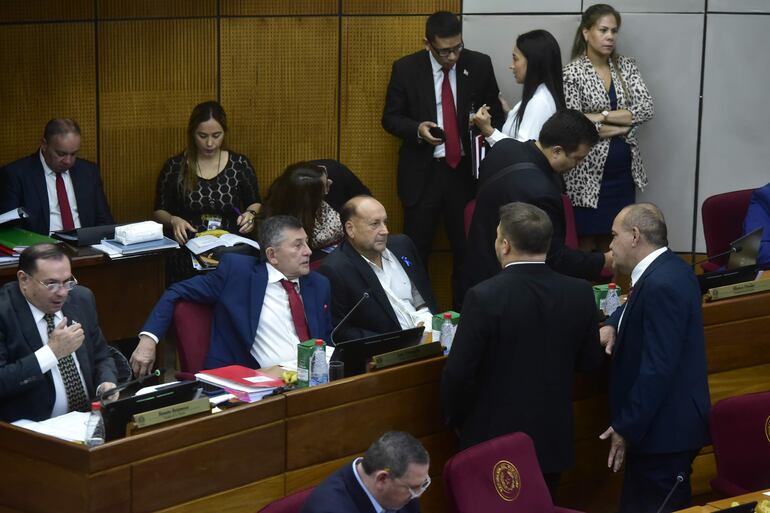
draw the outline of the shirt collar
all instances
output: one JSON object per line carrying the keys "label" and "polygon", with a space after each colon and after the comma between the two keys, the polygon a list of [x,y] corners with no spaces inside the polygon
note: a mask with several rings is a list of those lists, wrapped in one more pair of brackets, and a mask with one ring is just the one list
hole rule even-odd
{"label": "shirt collar", "polygon": [[[432,53],[429,50],[425,50],[428,52],[431,64],[432,70],[434,75],[438,74],[439,72],[443,73],[443,69],[441,65],[434,57]],[[451,71],[456,69],[457,64],[455,63],[450,70]]]}
{"label": "shirt collar", "polygon": [[505,268],[507,268],[514,265],[527,264],[545,264],[545,262],[543,261],[514,261],[516,262],[511,262],[507,264],[506,264]]}
{"label": "shirt collar", "polygon": [[650,264],[667,250],[665,246],[654,251],[649,254],[638,263],[634,268],[631,274],[631,285],[635,286],[636,283],[646,270]]}
{"label": "shirt collar", "polygon": [[[39,150],[39,158],[41,162],[45,175],[50,176],[56,176],[56,172],[53,171],[47,164],[42,154],[42,150]],[[63,176],[67,174],[69,170],[66,170],[60,174]]]}
{"label": "shirt collar", "polygon": [[265,261],[268,275],[268,283],[277,283],[283,280],[287,280],[297,284],[300,283],[298,279],[289,280],[285,275],[271,264]]}
{"label": "shirt collar", "polygon": [[367,488],[363,482],[357,471],[357,465],[363,458],[359,457],[353,461],[352,466],[353,473],[357,481],[366,494],[373,506],[376,513],[382,513],[386,511],[377,501],[372,495]]}
{"label": "shirt collar", "polygon": [[[31,303],[27,300],[29,306],[35,322],[37,324],[43,319],[46,314]],[[63,314],[61,310],[54,313],[54,321],[55,325],[61,322],[63,318]]]}

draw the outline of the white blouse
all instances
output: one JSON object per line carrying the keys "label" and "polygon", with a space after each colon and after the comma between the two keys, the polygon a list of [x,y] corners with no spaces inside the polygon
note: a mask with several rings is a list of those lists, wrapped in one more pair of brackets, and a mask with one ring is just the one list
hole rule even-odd
{"label": "white blouse", "polygon": [[538,87],[528,103],[517,132],[513,134],[516,115],[521,105],[521,101],[516,104],[509,112],[501,131],[496,129],[486,140],[491,147],[500,140],[508,138],[514,138],[520,141],[537,140],[541,129],[543,125],[556,111],[556,107],[554,99],[544,83],[541,83]]}

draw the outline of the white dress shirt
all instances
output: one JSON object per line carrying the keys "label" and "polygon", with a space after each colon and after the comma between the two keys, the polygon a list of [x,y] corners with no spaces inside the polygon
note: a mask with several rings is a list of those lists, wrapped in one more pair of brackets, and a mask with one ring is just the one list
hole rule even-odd
{"label": "white dress shirt", "polygon": [[[437,124],[444,130],[444,126],[442,100],[442,87],[444,78],[444,74],[442,66],[436,60],[431,52],[428,52],[432,68],[434,83],[434,88],[436,100]],[[455,111],[457,107],[456,63],[448,73],[451,88],[455,105]],[[445,158],[445,146],[443,143],[434,147],[433,158]],[[462,113],[456,112],[457,120]],[[461,140],[462,142],[462,134],[459,134]],[[461,115],[468,115],[467,112]]]}
{"label": "white dress shirt", "polygon": [[[39,152],[39,157],[44,170],[48,199],[50,215],[49,223],[50,223],[49,231],[52,232],[63,230],[63,225],[56,187],[56,173],[49,168],[41,152]],[[81,228],[77,203],[75,196],[74,189],[69,170],[62,172],[65,187],[75,228]]]}
{"label": "white dress shirt", "polygon": [[[631,287],[633,288],[637,282],[652,262],[666,251],[668,247],[662,247],[652,252],[640,261],[633,269],[631,275]],[[625,303],[618,322],[617,332],[619,332],[620,326],[622,322],[625,311],[625,307],[628,303],[628,301]]]}
{"label": "white dress shirt", "polygon": [[[44,319],[45,313],[27,301],[34,319],[43,344],[43,346],[34,353],[43,374],[50,372],[53,379],[55,394],[55,399],[53,408],[50,417],[55,417],[68,413],[68,404],[65,387],[63,381],[58,365],[58,360],[53,351],[48,345],[48,328],[46,320]],[[77,356],[73,352],[73,358],[80,377],[83,388],[87,398],[88,394]],[[54,325],[57,326],[63,320],[63,313],[59,311],[54,314]],[[71,318],[67,322],[74,322]]]}
{"label": "white dress shirt", "polygon": [[[294,325],[289,304],[288,294],[281,283],[281,279],[287,279],[284,275],[269,263],[265,263],[268,274],[268,281],[253,346],[250,351],[251,355],[258,361],[261,367],[269,367],[288,360],[297,360],[297,345],[300,341]],[[299,294],[299,280],[290,280],[295,283]]]}
{"label": "white dress shirt", "polygon": [[555,101],[545,84],[540,84],[528,103],[520,124],[514,135],[515,118],[522,102],[518,102],[509,113],[501,130],[494,129],[493,133],[486,139],[490,146],[503,139],[513,138],[519,141],[538,140],[540,131],[543,125],[556,111]]}
{"label": "white dress shirt", "polygon": [[368,263],[378,279],[396,315],[402,329],[414,328],[421,321],[428,330],[432,325],[432,314],[426,305],[420,293],[414,285],[394,254],[387,247],[381,256],[382,268],[381,268],[361,254],[363,259]]}

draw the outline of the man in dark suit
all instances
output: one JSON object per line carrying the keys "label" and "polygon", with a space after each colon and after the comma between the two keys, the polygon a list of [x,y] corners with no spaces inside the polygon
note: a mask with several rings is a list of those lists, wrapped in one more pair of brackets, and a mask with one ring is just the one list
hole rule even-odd
{"label": "man in dark suit", "polygon": [[370,294],[337,331],[336,339],[341,341],[412,328],[421,322],[430,330],[431,316],[438,310],[426,271],[422,265],[413,243],[406,235],[389,235],[387,227],[387,215],[383,205],[370,196],[359,196],[348,201],[342,209],[341,218],[345,232],[345,241],[322,262],[319,272],[329,278],[334,294],[332,305],[332,319],[336,325],[349,313],[366,292]]}
{"label": "man in dark suit", "polygon": [[611,268],[611,255],[574,250],[565,246],[565,220],[561,192],[561,175],[579,164],[598,140],[598,134],[593,124],[580,111],[566,110],[554,114],[542,127],[538,141],[519,142],[513,139],[506,139],[496,144],[482,163],[475,208],[469,232],[464,281],[465,290],[498,273],[501,268],[493,251],[499,207],[515,200],[532,204],[546,211],[553,227],[553,234],[546,262],[551,268],[563,274],[588,279],[598,279],[603,268]]}
{"label": "man in dark suit", "polygon": [[7,165],[2,172],[0,200],[0,213],[23,206],[30,216],[22,226],[28,230],[46,235],[52,232],[114,223],[104,192],[98,167],[94,163],[77,158],[81,139],[79,125],[72,119],[52,119],[46,125],[39,151]]}
{"label": "man in dark suit", "polygon": [[385,511],[395,513],[419,513],[420,509],[418,499],[431,483],[429,475],[429,455],[420,442],[409,433],[394,431],[385,433],[368,448],[363,457],[356,458],[352,463],[344,465],[314,489],[301,509],[301,513],[377,513]]}
{"label": "man in dark suit", "polygon": [[339,212],[347,201],[356,196],[363,195],[371,195],[370,191],[352,171],[345,165],[338,161],[330,159],[318,159],[309,161],[319,166],[325,171],[324,183],[325,189],[325,200],[335,211]]}
{"label": "man in dark suit", "polygon": [[671,489],[679,483],[663,511],[679,510],[689,506],[691,463],[701,447],[709,443],[708,417],[710,407],[700,289],[692,268],[667,248],[667,229],[662,213],[654,204],[642,203],[625,207],[613,221],[611,247],[617,271],[631,274],[631,291],[624,307],[617,309],[600,332],[601,342],[612,355],[609,394],[611,425],[600,437],[612,440],[607,466],[618,472],[625,459],[625,472],[620,512],[657,512]]}
{"label": "man in dark suit", "polygon": [[469,290],[466,296],[459,325],[444,370],[441,389],[442,404],[450,426],[459,429],[461,449],[510,432],[523,431],[532,437],[540,465],[551,493],[555,494],[561,472],[574,464],[572,398],[573,370],[594,370],[604,360],[599,340],[597,311],[591,285],[585,281],[556,273],[545,264],[547,250],[552,238],[552,226],[546,213],[531,204],[511,203],[502,207],[494,248],[503,271]]}
{"label": "man in dark suit", "polygon": [[35,244],[24,250],[19,259],[17,281],[5,284],[0,290],[0,420],[10,422],[22,419],[41,421],[73,411],[90,411],[90,401],[117,385],[116,369],[99,326],[94,297],[89,289],[79,286],[71,272],[70,260],[60,247],[52,244]]}
{"label": "man in dark suit", "polygon": [[[441,11],[431,15],[426,22],[425,49],[397,60],[393,65],[381,125],[390,133],[402,139],[398,168],[398,193],[404,208],[404,233],[414,241],[423,263],[427,265],[436,228],[442,211],[453,256],[453,289],[456,307],[465,251],[463,215],[465,206],[474,195],[475,185],[470,168],[469,115],[483,105],[489,105],[494,126],[500,126],[504,115],[498,97],[499,92],[490,58],[484,54],[465,49],[463,45],[460,20],[451,12]],[[436,126],[443,130],[443,138],[430,133]]]}
{"label": "man in dark suit", "polygon": [[155,357],[155,347],[159,338],[163,337],[171,321],[175,302],[182,299],[214,306],[210,346],[205,359],[205,368],[209,369],[236,364],[251,368],[268,367],[297,357],[297,343],[312,338],[330,339],[330,287],[327,278],[309,270],[310,249],[307,244],[307,236],[297,218],[280,215],[267,218],[260,227],[259,241],[264,262],[247,255],[225,254],[215,271],[173,284],[165,292],[151,313],[142,330],[139,343],[131,358],[132,367],[137,375],[150,373]]}

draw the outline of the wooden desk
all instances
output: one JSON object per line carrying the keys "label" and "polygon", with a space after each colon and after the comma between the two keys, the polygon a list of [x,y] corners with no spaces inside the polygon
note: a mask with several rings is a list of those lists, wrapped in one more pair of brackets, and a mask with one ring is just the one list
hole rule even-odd
{"label": "wooden desk", "polygon": [[[111,261],[104,255],[89,248],[81,248],[78,255],[73,258],[72,272],[81,284],[91,289],[95,293],[100,325],[107,341],[113,341],[136,337],[154,305],[165,289],[165,258],[163,254],[153,254]],[[7,266],[0,266],[0,284],[16,280],[17,264]]]}
{"label": "wooden desk", "polygon": [[[184,513],[215,511],[252,513],[273,500],[298,489],[317,484],[332,471],[362,452],[382,432],[393,429],[408,430],[421,440],[430,453],[433,483],[421,500],[424,513],[442,513],[447,511],[440,475],[446,460],[456,449],[454,436],[445,430],[439,404],[439,387],[444,358],[440,357],[339,381],[323,387],[298,391],[233,410],[111,443],[91,450],[0,423],[0,468],[8,469],[0,483],[0,511],[49,512],[147,512]],[[710,385],[713,399],[770,389],[770,354],[753,341],[770,331],[770,293],[704,305]],[[615,511],[622,476],[606,469],[608,445],[597,438],[608,424],[605,374],[578,378],[574,398],[576,429],[576,467],[563,475],[557,505],[595,513]],[[693,487],[695,496],[709,490],[708,482],[715,474],[712,450],[707,447],[696,460]]]}
{"label": "wooden desk", "polygon": [[764,500],[770,501],[770,495],[766,494],[770,492],[770,490],[765,490],[761,491],[755,492],[731,498],[723,499],[717,501],[709,502],[708,505],[718,510],[729,508],[733,502],[736,502],[742,504],[756,501],[758,503]]}

